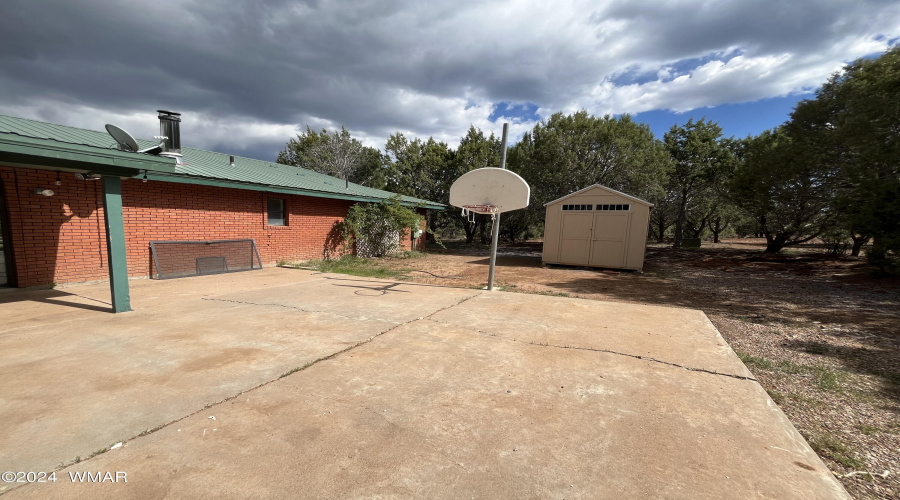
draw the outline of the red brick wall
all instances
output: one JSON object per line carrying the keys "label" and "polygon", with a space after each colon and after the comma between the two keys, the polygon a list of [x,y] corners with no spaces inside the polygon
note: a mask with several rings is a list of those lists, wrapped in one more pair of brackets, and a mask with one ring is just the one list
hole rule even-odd
{"label": "red brick wall", "polygon": [[[28,286],[98,279],[107,279],[105,235],[102,208],[102,191],[99,181],[87,182],[75,180],[73,174],[61,174],[64,184],[59,187],[54,185],[56,174],[52,172],[0,167],[0,177],[4,190],[3,196],[9,215],[9,230],[19,286]],[[58,195],[47,197],[33,194],[36,188],[55,190]]]}
{"label": "red brick wall", "polygon": [[[163,182],[142,183],[138,180],[130,179],[123,182],[122,194],[130,275],[149,275],[151,271],[149,242],[155,240],[212,240],[250,238],[255,239],[263,264],[272,264],[282,260],[295,260],[321,258],[325,256],[327,239],[337,236],[333,231],[335,223],[342,221],[352,203],[342,200],[267,193],[245,190]],[[286,226],[268,226],[266,204],[269,197],[285,199]]]}
{"label": "red brick wall", "polygon": [[[207,240],[252,238],[256,241],[263,264],[270,265],[279,261],[324,258],[330,247],[340,252],[334,225],[343,219],[353,202],[349,201],[156,181],[144,183],[136,179],[127,179],[121,184],[129,274],[133,276],[148,276],[153,268],[149,242],[156,240]],[[0,176],[10,217],[10,230],[19,287],[108,278],[101,181],[79,181],[70,173],[61,173],[62,186],[54,186],[56,172],[0,166]],[[267,225],[266,201],[269,197],[285,199],[286,227]],[[48,197],[33,194],[36,188],[55,190],[57,195]],[[408,234],[401,238],[402,247],[409,249],[412,242]],[[419,238],[419,248],[424,249],[425,238]]]}

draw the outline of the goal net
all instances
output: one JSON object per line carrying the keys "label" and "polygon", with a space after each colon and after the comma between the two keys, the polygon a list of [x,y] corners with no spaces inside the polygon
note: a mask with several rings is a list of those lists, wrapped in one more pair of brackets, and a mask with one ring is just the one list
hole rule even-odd
{"label": "goal net", "polygon": [[241,239],[239,240],[180,241],[151,241],[150,245],[155,271],[154,279],[164,279],[243,271],[262,268],[262,264],[254,239]]}

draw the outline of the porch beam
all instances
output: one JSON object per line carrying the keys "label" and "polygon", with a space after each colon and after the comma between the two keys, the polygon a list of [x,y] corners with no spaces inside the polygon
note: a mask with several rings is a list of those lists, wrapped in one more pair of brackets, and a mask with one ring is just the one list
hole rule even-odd
{"label": "porch beam", "polygon": [[115,313],[131,311],[124,226],[121,195],[121,179],[117,176],[102,176],[103,201],[107,246],[109,277],[112,308]]}

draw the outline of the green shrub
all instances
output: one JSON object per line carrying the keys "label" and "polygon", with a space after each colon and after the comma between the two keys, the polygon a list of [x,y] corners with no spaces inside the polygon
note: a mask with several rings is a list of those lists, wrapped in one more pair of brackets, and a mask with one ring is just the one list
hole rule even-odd
{"label": "green shrub", "polygon": [[[341,234],[347,251],[351,250],[355,244],[358,255],[369,257],[377,257],[396,254],[399,250],[399,239],[406,237],[412,232],[420,230],[425,218],[413,209],[401,205],[399,195],[376,203],[357,203],[351,207],[341,227]],[[427,227],[426,230],[429,234],[433,234]]]}

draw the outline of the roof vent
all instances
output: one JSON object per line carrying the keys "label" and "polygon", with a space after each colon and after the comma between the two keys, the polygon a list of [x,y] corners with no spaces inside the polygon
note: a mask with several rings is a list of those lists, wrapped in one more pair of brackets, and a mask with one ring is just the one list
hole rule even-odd
{"label": "roof vent", "polygon": [[163,110],[158,110],[158,116],[160,124],[160,135],[165,137],[164,142],[164,152],[171,153],[181,153],[180,132],[180,121],[181,123],[180,113]]}
{"label": "roof vent", "polygon": [[230,157],[230,166],[233,167],[235,166],[235,158],[232,154]]}

